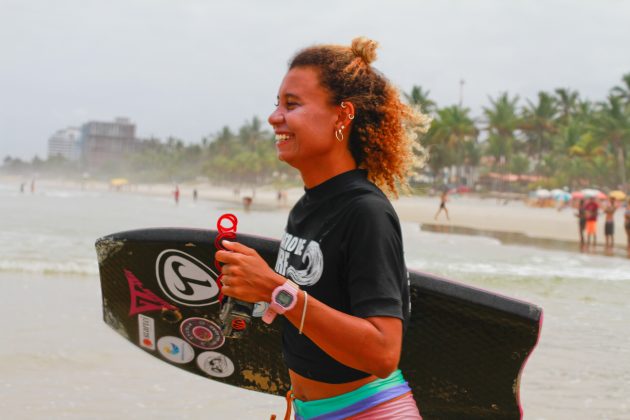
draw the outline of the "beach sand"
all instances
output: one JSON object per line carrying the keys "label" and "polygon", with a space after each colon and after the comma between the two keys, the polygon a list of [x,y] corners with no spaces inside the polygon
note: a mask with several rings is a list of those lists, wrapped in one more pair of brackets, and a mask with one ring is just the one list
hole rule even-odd
{"label": "beach sand", "polygon": [[[615,215],[614,249],[604,250],[604,217],[600,214],[597,229],[597,246],[586,249],[579,245],[578,221],[573,208],[562,209],[534,207],[521,200],[504,201],[493,198],[483,198],[476,194],[450,195],[447,202],[450,220],[443,213],[434,221],[434,217],[440,203],[440,196],[402,196],[391,201],[402,222],[418,223],[424,231],[495,237],[504,243],[509,243],[602,254],[621,257],[630,256],[627,247],[628,240],[624,227],[624,208],[618,209]],[[181,203],[193,200],[193,191],[197,189],[198,199],[225,202],[244,210],[243,198],[252,197],[251,209],[288,212],[292,206],[303,194],[303,188],[291,188],[284,191],[285,197],[279,201],[277,190],[272,187],[242,187],[238,189],[213,185],[206,182],[178,184]],[[70,180],[48,179],[37,179],[36,189],[58,188],[74,190],[117,191],[122,194],[146,194],[174,198],[175,184],[126,184],[117,190],[106,182],[91,180],[81,182]],[[0,181],[6,184],[13,184],[17,190],[24,179],[16,176],[1,176]]]}
{"label": "beach sand", "polygon": [[[579,250],[578,221],[572,208],[562,209],[533,207],[520,200],[511,200],[507,202],[493,198],[482,198],[475,194],[449,196],[447,204],[450,220],[442,212],[436,221],[434,217],[440,202],[439,196],[403,196],[392,201],[401,221],[420,224],[423,230],[438,232],[493,236],[505,242],[519,243]],[[252,197],[252,209],[288,212],[292,205],[303,195],[303,188],[293,188],[285,190],[286,198],[278,201],[278,191],[270,187],[251,188],[242,186],[237,193],[234,187],[224,187],[203,183],[179,184],[181,202],[193,200],[193,190],[197,190],[199,200],[220,201],[242,206],[243,198]],[[37,180],[37,188],[60,188],[94,190],[101,191],[114,189],[107,183],[95,181],[80,182],[64,180]],[[159,195],[172,198],[175,184],[130,184],[122,187],[119,192],[123,193]],[[619,208],[615,215],[615,255],[626,255],[627,237],[624,229],[623,208]],[[604,217],[600,214],[597,229],[597,246],[592,252],[603,252],[604,236]],[[6,177],[2,179],[6,183],[12,182],[19,188],[19,178],[10,178]],[[504,235],[514,233],[523,235]]]}

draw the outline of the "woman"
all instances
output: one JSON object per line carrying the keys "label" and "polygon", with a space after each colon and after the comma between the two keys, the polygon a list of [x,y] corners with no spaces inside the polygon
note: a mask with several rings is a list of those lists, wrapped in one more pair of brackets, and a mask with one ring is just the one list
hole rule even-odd
{"label": "woman", "polygon": [[413,135],[406,128],[419,123],[426,132],[427,119],[400,101],[398,93],[384,77],[369,65],[375,58],[376,42],[357,37],[350,47],[328,45],[306,48],[294,57],[280,87],[275,111],[268,118],[275,131],[278,157],[300,171],[306,192],[291,211],[281,243],[275,270],[269,268],[255,251],[241,244],[225,242],[226,251],[218,251],[215,258],[223,264],[222,290],[225,295],[249,302],[265,301],[272,303],[264,319],[270,322],[277,312],[284,314],[283,353],[291,381],[290,396],[298,419],[323,418],[421,418],[409,388],[398,369],[404,328],[409,316],[409,293],[400,226],[396,213],[381,189],[396,196],[398,185],[404,185],[414,160]]}

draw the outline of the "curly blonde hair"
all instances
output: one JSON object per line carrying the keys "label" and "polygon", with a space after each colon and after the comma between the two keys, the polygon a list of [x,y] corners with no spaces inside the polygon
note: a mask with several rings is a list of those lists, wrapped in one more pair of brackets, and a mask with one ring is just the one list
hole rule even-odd
{"label": "curly blonde hair", "polygon": [[300,67],[313,67],[319,72],[320,84],[329,91],[331,104],[339,104],[343,101],[351,102],[355,108],[355,117],[352,122],[348,146],[358,166],[367,170],[369,179],[389,195],[398,196],[398,187],[407,188],[407,180],[424,152],[417,140],[418,133],[426,133],[431,120],[419,111],[402,102],[396,88],[378,71],[370,65],[376,58],[377,42],[364,37],[354,38],[350,47],[337,45],[317,45],[299,51],[289,64],[289,69]]}

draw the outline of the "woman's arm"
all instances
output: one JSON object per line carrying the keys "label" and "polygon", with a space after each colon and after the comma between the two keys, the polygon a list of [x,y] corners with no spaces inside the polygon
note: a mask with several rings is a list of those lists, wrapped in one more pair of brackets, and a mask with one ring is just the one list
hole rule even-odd
{"label": "woman's arm", "polygon": [[[398,367],[402,343],[402,320],[392,317],[371,317],[363,319],[340,312],[309,296],[307,300],[307,305],[303,333],[329,355],[344,365],[381,377],[386,377]],[[227,251],[217,251],[215,258],[223,264],[224,283],[222,291],[225,295],[249,302],[270,301],[272,291],[287,280],[271,269],[255,250],[236,242],[222,241]],[[297,305],[284,315],[298,329],[301,322],[305,299],[304,292],[299,292]]]}

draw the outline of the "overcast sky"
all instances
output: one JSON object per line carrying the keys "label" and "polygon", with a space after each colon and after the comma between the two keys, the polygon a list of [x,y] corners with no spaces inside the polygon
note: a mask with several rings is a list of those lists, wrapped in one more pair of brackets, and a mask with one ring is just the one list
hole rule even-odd
{"label": "overcast sky", "polygon": [[630,71],[630,1],[613,0],[430,0],[348,0],[344,1],[250,0],[222,1],[199,0],[0,0],[0,159],[7,155],[30,160],[35,154],[46,158],[48,138],[58,129],[80,125],[91,120],[109,120],[124,115],[136,123],[138,136],[177,137],[193,143],[227,125],[235,129],[255,115],[265,119],[272,110],[277,90],[289,59],[298,49],[316,43],[349,43],[354,36],[365,35],[381,42],[375,66],[386,74],[401,90],[409,91],[413,85],[422,85],[442,107],[459,102],[459,80],[464,79],[464,105],[471,108],[473,116],[479,116],[489,97],[504,91],[534,100],[538,91],[566,87],[576,90],[591,100],[603,100],[612,86],[619,84],[622,75]]}

